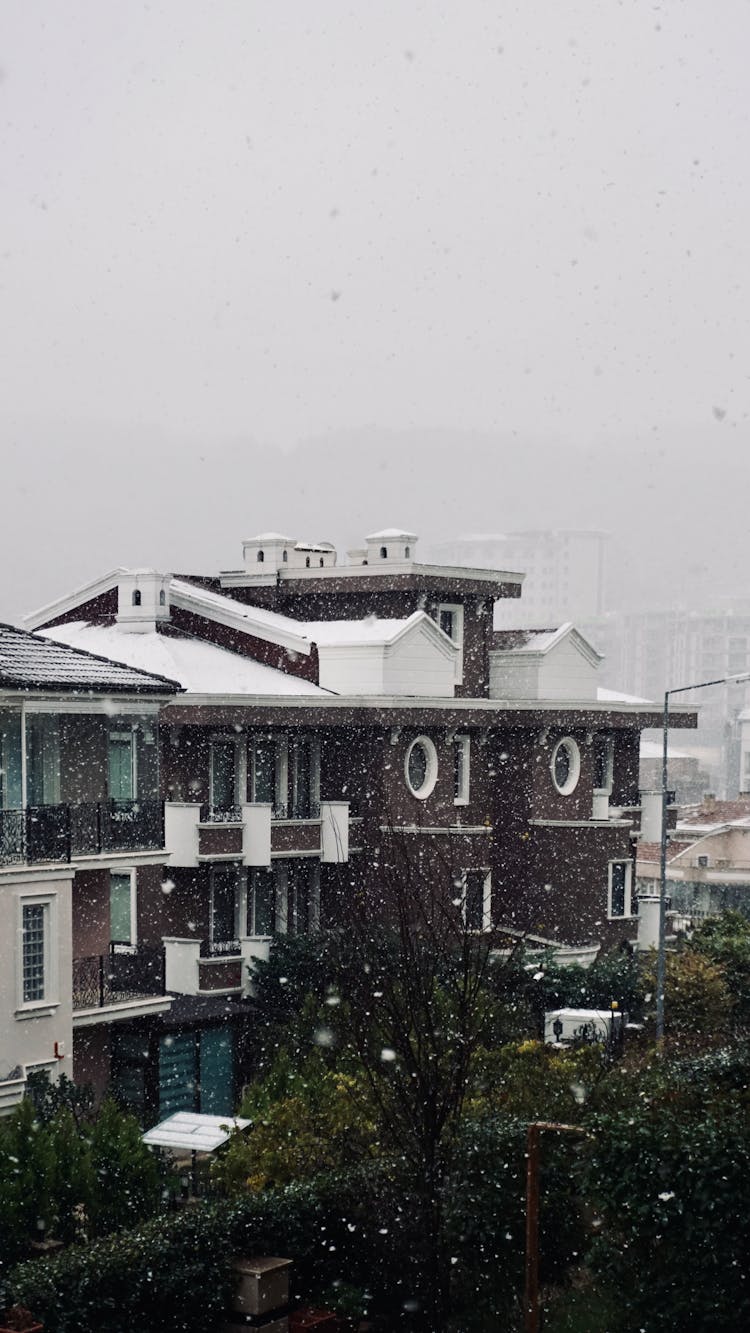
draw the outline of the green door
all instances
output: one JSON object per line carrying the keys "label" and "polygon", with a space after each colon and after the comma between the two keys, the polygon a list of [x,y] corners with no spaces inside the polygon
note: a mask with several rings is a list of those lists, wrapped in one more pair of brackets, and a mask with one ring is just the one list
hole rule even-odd
{"label": "green door", "polygon": [[195,1108],[196,1042],[195,1033],[185,1033],[162,1037],[159,1044],[159,1122],[179,1111],[193,1112]]}
{"label": "green door", "polygon": [[234,1114],[234,1033],[231,1028],[221,1027],[204,1030],[200,1035],[200,1112],[207,1114],[230,1116]]}

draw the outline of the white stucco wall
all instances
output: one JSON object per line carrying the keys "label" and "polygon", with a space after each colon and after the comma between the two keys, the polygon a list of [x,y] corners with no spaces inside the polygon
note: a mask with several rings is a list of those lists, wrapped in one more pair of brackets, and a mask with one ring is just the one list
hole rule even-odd
{"label": "white stucco wall", "polygon": [[[72,1076],[72,925],[71,912],[73,872],[56,869],[43,870],[24,867],[12,870],[6,867],[0,870],[0,1079],[19,1065],[27,1072],[35,1068],[47,1069],[53,1078],[62,1073]],[[45,964],[47,989],[44,1001],[32,1005],[23,1003],[22,976],[22,905],[26,902],[47,904],[48,937]],[[55,1044],[62,1058],[56,1058]]]}

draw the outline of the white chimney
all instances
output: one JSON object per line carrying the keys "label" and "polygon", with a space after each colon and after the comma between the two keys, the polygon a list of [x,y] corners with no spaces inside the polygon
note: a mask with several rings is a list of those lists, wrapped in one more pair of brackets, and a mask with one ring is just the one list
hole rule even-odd
{"label": "white chimney", "polygon": [[292,562],[296,539],[272,532],[268,532],[243,541],[243,559],[247,573],[261,578],[265,576],[272,575],[285,568]]}
{"label": "white chimney", "polygon": [[157,623],[167,623],[170,619],[169,589],[171,576],[150,569],[126,570],[120,577],[118,585],[118,604],[117,625],[124,631],[143,633],[155,630]]}
{"label": "white chimney", "polygon": [[393,564],[409,565],[415,560],[417,535],[406,531],[395,529],[386,529],[366,537],[368,565],[377,567],[386,563]]}

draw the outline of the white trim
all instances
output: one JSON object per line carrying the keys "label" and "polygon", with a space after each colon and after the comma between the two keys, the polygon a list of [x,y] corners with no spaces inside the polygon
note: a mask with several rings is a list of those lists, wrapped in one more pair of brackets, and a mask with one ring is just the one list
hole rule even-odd
{"label": "white trim", "polygon": [[475,835],[479,834],[484,835],[490,834],[494,831],[491,825],[466,825],[424,826],[413,824],[400,824],[398,825],[381,825],[378,830],[382,833],[416,834],[427,835],[449,835],[454,836]]}
{"label": "white trim", "polygon": [[[530,818],[528,822],[530,826],[545,827],[588,827],[602,829],[603,821],[591,819],[566,819]],[[626,819],[610,819],[607,823],[607,828],[632,828],[634,820]]]}
{"label": "white trim", "polygon": [[[470,777],[471,755],[471,737],[466,733],[453,735],[452,741],[454,768],[454,806],[467,806],[470,802]],[[455,779],[457,754],[460,749],[462,756],[462,780],[460,793],[455,795]]]}
{"label": "white trim", "polygon": [[[567,797],[575,791],[580,777],[581,763],[580,749],[574,738],[570,736],[565,736],[558,740],[554,746],[550,760],[550,771],[555,789],[559,794]],[[558,783],[555,771],[555,763],[557,755],[563,748],[567,749],[569,761],[569,775],[563,784]]]}
{"label": "white trim", "polygon": [[252,575],[245,571],[219,571],[219,579],[222,587],[240,587],[279,581],[305,581],[316,578],[349,579],[360,577],[385,579],[406,573],[413,576],[429,577],[449,583],[455,580],[463,581],[522,585],[525,578],[525,573],[479,569],[467,567],[416,563],[411,560],[400,562],[390,561],[386,564],[327,566],[323,568],[309,568],[281,567],[271,575]]}
{"label": "white trim", "polygon": [[[633,908],[633,868],[632,861],[622,857],[615,857],[608,861],[607,882],[607,920],[620,921],[632,920],[635,915]],[[616,864],[625,866],[624,903],[625,910],[623,914],[612,915],[612,878],[613,868]]]}
{"label": "white trim", "polygon": [[73,1029],[107,1023],[133,1019],[171,1010],[174,996],[169,996],[141,997],[134,1000],[120,1002],[100,1007],[74,1010],[72,1018]]}
{"label": "white trim", "polygon": [[[632,704],[608,701],[571,699],[567,700],[460,698],[437,696],[345,695],[322,692],[315,695],[270,695],[188,694],[169,697],[162,714],[162,721],[170,722],[169,707],[181,708],[209,707],[253,709],[327,709],[348,711],[352,709],[393,711],[399,709],[441,711],[453,709],[457,712],[510,713],[529,712],[533,713],[574,714],[567,725],[580,725],[581,714],[600,715],[610,719],[612,715],[661,717],[661,707],[655,703]],[[670,705],[670,720],[680,717],[697,720],[698,707],[688,705]],[[443,635],[444,643],[451,644],[447,636]]]}
{"label": "white trim", "polygon": [[121,566],[96,579],[78,587],[71,592],[56,599],[33,612],[28,613],[22,618],[28,630],[33,631],[45,625],[50,621],[107,592],[118,585],[121,577],[131,572]]}
{"label": "white trim", "polygon": [[[420,800],[425,800],[432,794],[438,777],[438,760],[437,751],[434,743],[429,736],[422,734],[414,738],[408,745],[404,758],[404,776],[407,787],[412,796]],[[421,787],[416,790],[412,785],[409,773],[409,760],[414,750],[418,745],[422,747],[426,756],[426,763],[425,780]]]}
{"label": "white trim", "polygon": [[321,846],[315,849],[271,851],[271,861],[278,861],[307,858],[318,859],[321,857]]}
{"label": "white trim", "polygon": [[[150,693],[147,700],[119,699],[119,691],[115,691],[111,694],[103,697],[91,695],[86,700],[66,698],[62,696],[47,696],[42,699],[30,699],[25,702],[25,708],[30,713],[81,714],[103,714],[112,720],[118,716],[157,716],[164,701],[174,698],[175,694],[154,695]],[[127,691],[131,695],[138,693],[134,688]]]}
{"label": "white trim", "polygon": [[[231,805],[238,807],[242,802],[241,773],[241,750],[245,740],[244,736],[227,732],[212,734],[209,739],[209,806],[213,807],[217,805],[214,799],[214,762],[215,749],[216,745],[232,746],[234,750],[233,795]],[[236,821],[241,824],[242,820]]]}
{"label": "white trim", "polygon": [[481,932],[489,932],[492,928],[491,910],[492,906],[492,879],[490,867],[465,868],[460,874],[457,885],[461,890],[461,910],[464,926],[468,929],[474,929],[467,926],[466,916],[467,912],[467,878],[469,874],[483,875],[482,894],[482,921]]}
{"label": "white trim", "polygon": [[110,943],[112,943],[111,936],[111,896],[112,874],[130,879],[130,894],[129,898],[130,908],[130,940],[123,942],[133,949],[137,947],[138,938],[137,927],[137,879],[135,866],[123,867],[109,869],[109,878],[110,896],[109,900],[110,910]]}
{"label": "white trim", "polygon": [[[178,579],[172,579],[169,586],[170,605],[188,611],[206,620],[239,630],[249,636],[262,640],[307,656],[312,653],[312,644],[301,621],[298,628],[294,620],[277,612],[266,612],[268,622],[263,618],[264,609],[255,607]],[[256,610],[260,615],[260,619],[254,618]]]}

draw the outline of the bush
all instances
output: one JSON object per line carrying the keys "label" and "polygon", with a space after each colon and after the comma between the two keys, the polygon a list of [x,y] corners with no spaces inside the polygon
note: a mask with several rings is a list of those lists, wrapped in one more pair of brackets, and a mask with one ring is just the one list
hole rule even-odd
{"label": "bush", "polygon": [[604,1227],[591,1255],[596,1269],[616,1290],[623,1309],[642,1333],[714,1333],[743,1333],[750,1323],[750,1289],[746,1280],[750,1250],[750,1133],[744,1098],[724,1094],[715,1104],[690,1107],[679,1097],[670,1105],[666,1086],[658,1102],[598,1119],[592,1126],[595,1135],[586,1167],[588,1194],[598,1207]]}
{"label": "bush", "polygon": [[[68,1244],[84,1233],[102,1234],[131,1225],[158,1211],[162,1191],[162,1173],[158,1161],[143,1143],[136,1119],[120,1111],[112,1101],[105,1102],[93,1120],[82,1120],[89,1098],[71,1085],[48,1091],[37,1082],[33,1099],[26,1096],[11,1116],[0,1124],[0,1271],[28,1253],[31,1241],[46,1233]],[[76,1110],[82,1117],[80,1125],[76,1120]]]}

